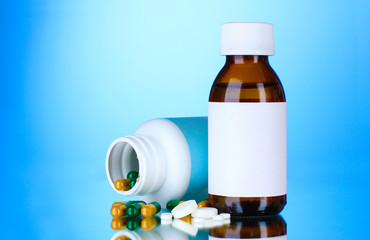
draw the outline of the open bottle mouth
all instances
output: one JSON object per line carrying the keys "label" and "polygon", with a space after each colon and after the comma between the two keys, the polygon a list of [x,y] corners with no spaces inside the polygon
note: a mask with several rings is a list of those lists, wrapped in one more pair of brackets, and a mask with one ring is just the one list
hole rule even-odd
{"label": "open bottle mouth", "polygon": [[[109,148],[106,159],[106,170],[109,182],[114,190],[121,195],[126,196],[133,196],[135,195],[140,196],[154,192],[161,186],[165,177],[165,168],[163,165],[164,159],[158,151],[159,147],[155,139],[142,135],[133,135],[116,139]],[[129,182],[128,173],[132,171],[138,172],[138,176],[133,185],[127,183]],[[120,179],[121,179],[127,187],[123,190],[117,190],[115,187],[115,182]]]}
{"label": "open bottle mouth", "polygon": [[[107,157],[107,173],[109,181],[111,185],[115,190],[117,192],[122,195],[129,196],[136,193],[140,185],[140,167],[139,158],[141,157],[140,150],[135,149],[138,147],[137,145],[129,139],[125,138],[121,138],[115,140],[112,144],[108,152]],[[114,185],[117,180],[122,179],[127,179],[127,176],[130,171],[135,171],[139,173],[139,177],[137,178],[134,186],[128,190],[124,190],[120,191],[116,189]]]}

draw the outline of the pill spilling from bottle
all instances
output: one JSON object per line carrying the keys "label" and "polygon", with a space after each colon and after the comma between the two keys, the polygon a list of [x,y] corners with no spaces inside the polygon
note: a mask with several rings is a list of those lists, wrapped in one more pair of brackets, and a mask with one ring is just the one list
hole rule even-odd
{"label": "pill spilling from bottle", "polygon": [[139,177],[139,173],[136,171],[130,171],[129,173],[128,171],[127,178],[130,179],[137,179]]}
{"label": "pill spilling from bottle", "polygon": [[118,179],[114,182],[114,186],[116,190],[121,191],[127,191],[133,188],[137,182],[139,177],[139,173],[136,171],[130,171],[129,173],[128,171],[127,178],[125,179]]}
{"label": "pill spilling from bottle", "polygon": [[116,190],[121,191],[126,191],[130,190],[129,184],[130,180],[131,179],[119,179],[115,181],[114,185]]}

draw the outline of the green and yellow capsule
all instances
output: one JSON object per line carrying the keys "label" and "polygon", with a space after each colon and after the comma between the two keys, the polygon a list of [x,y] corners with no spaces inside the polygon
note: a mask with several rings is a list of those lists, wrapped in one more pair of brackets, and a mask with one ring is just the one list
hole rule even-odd
{"label": "green and yellow capsule", "polygon": [[204,200],[198,203],[198,208],[207,207],[211,207],[211,202],[210,204],[209,200]]}
{"label": "green and yellow capsule", "polygon": [[127,207],[127,215],[131,217],[135,217],[139,215],[141,211],[141,209],[144,205],[145,207],[145,203],[139,202],[137,203],[135,203]]}
{"label": "green and yellow capsule", "polygon": [[131,189],[135,186],[137,179],[130,179],[129,184],[129,188]]}
{"label": "green and yellow capsule", "polygon": [[130,189],[129,185],[130,179],[119,179],[115,181],[114,185],[116,190],[121,191],[128,191]]}
{"label": "green and yellow capsule", "polygon": [[137,179],[139,174],[138,173],[137,171],[131,171],[127,174],[127,178],[130,179]]}
{"label": "green and yellow capsule", "polygon": [[128,201],[130,202],[125,202],[118,204],[114,205],[111,209],[111,214],[113,217],[117,217],[126,216],[127,214],[127,207],[135,203],[141,202],[141,203],[145,204],[145,202],[141,201]]}
{"label": "green and yellow capsule", "polygon": [[120,205],[123,203],[126,203],[128,201],[125,201],[121,202],[114,202],[112,205],[112,207]]}
{"label": "green and yellow capsule", "polygon": [[150,217],[156,214],[161,211],[161,205],[157,202],[152,202],[146,205],[141,208],[141,214],[145,217]]}
{"label": "green and yellow capsule", "polygon": [[166,207],[168,211],[172,211],[173,207],[174,208],[178,205],[184,202],[185,201],[177,200],[171,200],[167,202]]}

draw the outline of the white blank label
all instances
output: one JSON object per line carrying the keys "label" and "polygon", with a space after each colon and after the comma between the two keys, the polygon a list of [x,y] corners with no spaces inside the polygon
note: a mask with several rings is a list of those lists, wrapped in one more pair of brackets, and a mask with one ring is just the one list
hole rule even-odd
{"label": "white blank label", "polygon": [[232,197],[261,197],[278,196],[286,194],[287,157],[286,148],[286,102],[270,103],[241,103],[209,102],[209,116],[208,120],[209,140],[209,193],[213,195],[218,195]]}

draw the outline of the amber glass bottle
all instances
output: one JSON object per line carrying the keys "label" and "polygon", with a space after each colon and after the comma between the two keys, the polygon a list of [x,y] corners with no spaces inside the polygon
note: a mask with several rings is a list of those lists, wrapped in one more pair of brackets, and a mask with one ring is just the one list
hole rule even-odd
{"label": "amber glass bottle", "polygon": [[277,215],[286,204],[286,106],[284,90],[276,74],[268,62],[268,56],[274,54],[273,35],[272,25],[265,23],[228,23],[222,25],[221,44],[221,55],[226,55],[226,63],[214,81],[209,99],[209,197],[211,204],[222,212],[228,212],[235,216]]}
{"label": "amber glass bottle", "polygon": [[287,240],[287,225],[283,218],[279,214],[274,216],[263,216],[253,217],[233,218],[230,225],[226,225],[215,227],[210,229],[209,236],[209,240],[224,238],[229,239],[266,239],[272,238],[275,240]]}

